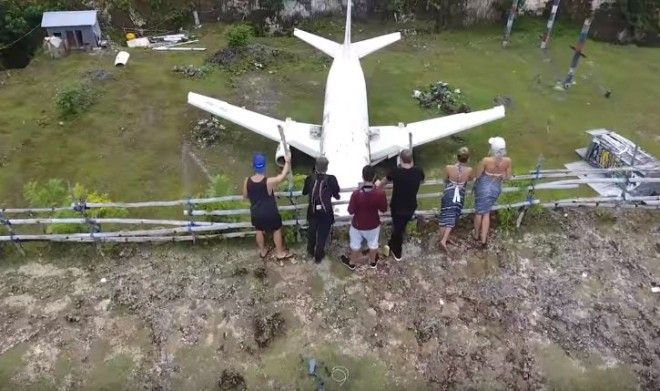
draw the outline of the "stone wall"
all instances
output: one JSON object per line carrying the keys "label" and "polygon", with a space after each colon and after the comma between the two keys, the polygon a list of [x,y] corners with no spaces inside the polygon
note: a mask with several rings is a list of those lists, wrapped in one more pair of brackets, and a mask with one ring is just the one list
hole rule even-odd
{"label": "stone wall", "polygon": [[[251,20],[268,18],[273,19],[274,13],[272,9],[268,9],[268,5],[277,4],[277,0],[196,0],[195,3],[201,19],[205,23],[220,20]],[[282,0],[281,9],[276,12],[280,20],[304,18],[323,15],[344,15],[346,7],[346,0]],[[453,18],[463,18],[459,21],[454,20],[451,24],[465,26],[481,22],[495,21],[506,14],[511,5],[511,0],[465,0],[466,12]],[[353,0],[353,16],[358,17],[365,17],[382,16],[385,9],[386,0]],[[158,12],[154,13],[150,12],[148,6],[149,0],[130,0],[132,12],[130,19],[134,22],[140,19],[146,21],[150,19],[149,15],[158,16]],[[541,14],[552,0],[525,0],[523,5],[520,9],[520,13]],[[590,5],[595,8],[604,2],[611,2],[615,0],[562,0],[562,9],[574,8],[573,4],[581,3],[586,4],[587,14]],[[110,0],[81,0],[107,12],[116,1]],[[433,7],[427,7],[428,3],[418,2],[417,14],[421,17],[433,17]],[[188,5],[175,0],[164,0],[164,3],[172,3],[171,9],[178,7],[183,11],[188,12]],[[572,20],[583,20],[583,15],[571,15]],[[113,16],[122,13],[114,7]],[[127,19],[128,15],[122,15],[122,19]]]}

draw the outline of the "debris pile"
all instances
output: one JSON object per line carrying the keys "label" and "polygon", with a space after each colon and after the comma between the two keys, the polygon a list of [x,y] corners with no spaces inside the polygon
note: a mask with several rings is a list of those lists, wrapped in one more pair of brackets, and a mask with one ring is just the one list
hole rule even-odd
{"label": "debris pile", "polygon": [[182,45],[187,45],[199,42],[199,40],[192,37],[185,33],[172,34],[168,35],[139,37],[132,33],[128,33],[126,43],[129,48],[150,48],[157,51],[205,51],[207,48],[193,47],[179,47]]}
{"label": "debris pile", "polygon": [[242,73],[251,70],[263,70],[273,65],[278,61],[289,61],[293,59],[294,55],[288,51],[259,44],[252,44],[254,45],[243,46],[232,48],[225,48],[218,51],[207,59],[207,63],[219,65],[228,70],[234,73]]}
{"label": "debris pile", "polygon": [[230,370],[225,369],[222,373],[220,379],[218,383],[219,390],[224,391],[242,391],[247,389],[247,385],[243,376],[237,372]]}
{"label": "debris pile", "polygon": [[279,335],[283,334],[285,326],[285,318],[278,312],[274,313],[264,317],[256,317],[253,322],[254,336],[255,341],[260,348],[266,348],[272,341],[275,338]]}
{"label": "debris pile", "polygon": [[215,117],[211,117],[198,120],[193,127],[192,135],[196,143],[201,147],[209,147],[215,145],[219,141],[222,131],[227,128],[223,125],[222,125],[219,119]]}
{"label": "debris pile", "polygon": [[196,67],[192,65],[181,65],[183,66],[176,65],[172,68],[172,72],[185,77],[190,78],[202,78],[206,76],[211,70],[209,66],[204,65],[200,67]]}
{"label": "debris pile", "polygon": [[453,87],[447,83],[442,81],[439,81],[423,90],[415,90],[413,93],[413,98],[416,99],[423,108],[430,109],[436,108],[447,114],[464,113],[472,111],[465,101],[465,99],[460,89]]}

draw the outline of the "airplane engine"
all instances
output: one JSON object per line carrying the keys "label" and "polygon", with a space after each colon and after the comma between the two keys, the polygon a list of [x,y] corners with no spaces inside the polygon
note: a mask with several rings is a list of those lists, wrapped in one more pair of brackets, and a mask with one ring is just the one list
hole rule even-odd
{"label": "airplane engine", "polygon": [[285,163],[285,152],[284,145],[280,142],[276,150],[275,155],[275,159],[276,163],[279,167],[283,167]]}

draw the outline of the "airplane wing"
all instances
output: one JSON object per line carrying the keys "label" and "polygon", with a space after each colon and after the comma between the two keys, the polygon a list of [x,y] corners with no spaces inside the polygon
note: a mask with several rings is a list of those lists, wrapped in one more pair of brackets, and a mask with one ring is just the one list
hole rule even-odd
{"label": "airplane wing", "polygon": [[396,156],[401,150],[409,147],[411,135],[413,148],[460,132],[505,117],[505,111],[504,106],[498,106],[491,109],[468,113],[463,113],[406,124],[399,124],[399,126],[375,126],[369,128],[372,138],[370,144],[371,161],[375,163]]}
{"label": "airplane wing", "polygon": [[196,107],[248,129],[267,138],[279,143],[281,141],[277,126],[280,125],[285,129],[285,135],[288,143],[293,147],[313,157],[318,157],[320,154],[320,141],[314,134],[320,134],[321,126],[297,122],[288,119],[284,121],[272,118],[228,103],[223,101],[191,92],[188,95],[188,103]]}

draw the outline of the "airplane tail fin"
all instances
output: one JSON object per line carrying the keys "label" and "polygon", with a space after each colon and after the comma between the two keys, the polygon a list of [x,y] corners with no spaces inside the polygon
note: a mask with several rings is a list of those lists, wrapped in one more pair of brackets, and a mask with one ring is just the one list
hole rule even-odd
{"label": "airplane tail fin", "polygon": [[352,2],[351,0],[347,0],[347,12],[345,30],[344,46],[348,46],[351,45],[351,39],[352,7]]}
{"label": "airplane tail fin", "polygon": [[303,31],[304,30],[294,29],[294,35],[317,49],[331,57],[336,57],[340,53],[341,49],[341,45],[335,42],[325,38]]}
{"label": "airplane tail fin", "polygon": [[354,43],[351,43],[352,1],[348,0],[344,42],[343,45],[319,36],[297,29],[294,30],[294,35],[314,47],[331,57],[336,57],[342,52],[347,53],[351,51],[361,58],[386,46],[399,40],[402,36],[398,32],[369,39]]}
{"label": "airplane tail fin", "polygon": [[401,39],[401,34],[398,32],[365,40],[351,44],[351,48],[354,53],[360,58],[361,58],[386,46]]}

